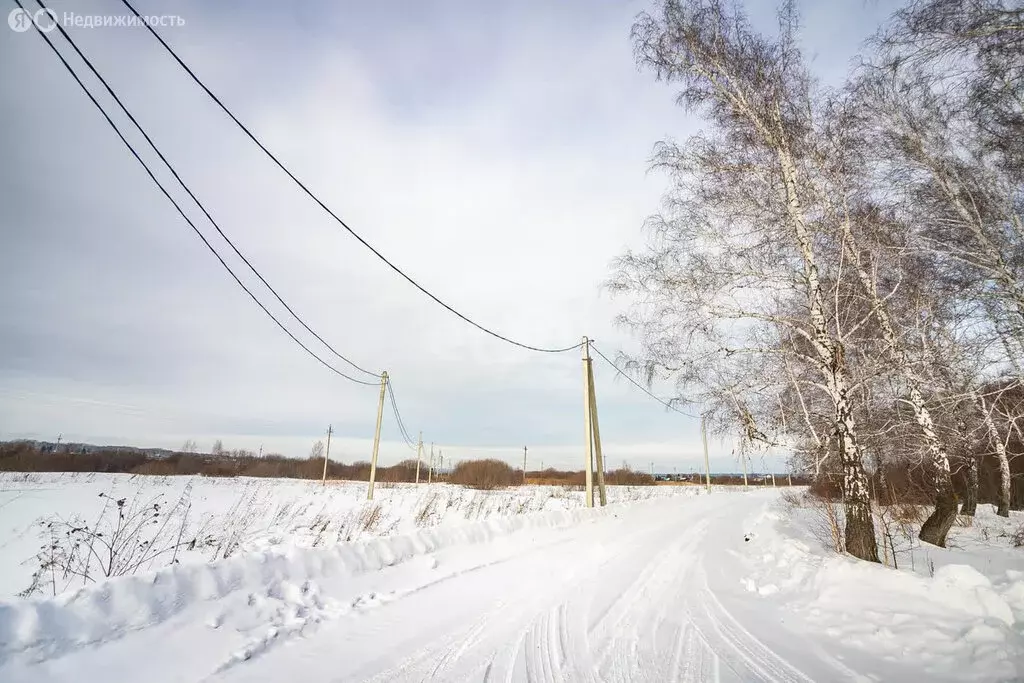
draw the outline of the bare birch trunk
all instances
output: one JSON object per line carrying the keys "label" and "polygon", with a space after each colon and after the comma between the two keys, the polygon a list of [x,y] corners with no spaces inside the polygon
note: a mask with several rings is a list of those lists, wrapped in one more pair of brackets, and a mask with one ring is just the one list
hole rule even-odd
{"label": "bare birch trunk", "polygon": [[946,538],[956,518],[957,504],[952,482],[948,455],[934,428],[934,423],[920,390],[921,380],[913,370],[906,352],[902,346],[884,300],[879,294],[875,278],[865,268],[849,221],[842,221],[843,246],[857,272],[858,278],[870,301],[880,328],[888,355],[898,371],[909,384],[909,400],[929,456],[934,493],[935,509],[922,526],[919,536],[920,540],[945,548]]}
{"label": "bare birch trunk", "polygon": [[978,465],[977,458],[973,457],[969,457],[967,461],[967,485],[963,503],[960,511],[960,515],[973,517],[976,512],[978,492]]}
{"label": "bare birch trunk", "polygon": [[935,509],[922,526],[919,536],[920,540],[940,547],[945,547],[948,533],[956,519],[957,509],[957,501],[953,487],[948,456],[935,432],[933,422],[917,386],[911,386],[910,400],[914,410],[915,418],[919,425],[930,457],[935,498]]}
{"label": "bare birch trunk", "polygon": [[979,397],[982,408],[983,418],[998,461],[999,479],[999,488],[997,500],[997,516],[1009,517],[1011,481],[1008,455],[1002,438],[984,399]]}
{"label": "bare birch trunk", "polygon": [[879,561],[869,493],[861,448],[857,442],[855,422],[846,395],[847,391],[844,374],[837,372],[835,384],[836,398],[835,403],[837,427],[839,431],[838,445],[840,460],[843,472],[843,490],[846,522],[845,533],[845,543],[847,552],[861,559],[875,562]]}
{"label": "bare birch trunk", "polygon": [[1000,479],[1000,485],[999,496],[997,504],[997,515],[1003,517],[1009,518],[1011,491],[1011,480],[1008,456],[1005,448],[1000,440],[997,444],[997,456],[999,465]]}
{"label": "bare birch trunk", "polygon": [[862,451],[858,443],[855,420],[849,401],[849,383],[841,343],[830,335],[824,312],[822,289],[811,238],[805,222],[797,190],[797,168],[786,148],[779,148],[778,155],[781,166],[788,212],[804,260],[813,335],[812,343],[820,360],[819,368],[825,374],[830,396],[833,402],[840,461],[843,472],[843,491],[846,521],[845,538],[847,552],[863,560],[879,562],[876,539]]}

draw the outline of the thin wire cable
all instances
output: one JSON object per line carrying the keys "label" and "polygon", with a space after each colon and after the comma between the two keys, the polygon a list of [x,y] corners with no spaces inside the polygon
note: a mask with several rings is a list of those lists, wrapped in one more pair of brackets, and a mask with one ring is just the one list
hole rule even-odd
{"label": "thin wire cable", "polygon": [[[376,386],[378,382],[368,382],[351,377],[329,364],[304,344],[287,329],[245,285],[223,259],[158,179],[150,168],[120,130],[103,107],[46,34],[34,25],[36,31],[58,58],[69,73],[100,112],[104,118],[145,171],[149,177],[206,246],[237,283],[262,310],[297,344],[307,353],[332,372],[354,383],[369,386]],[[13,1],[22,11],[27,12],[20,0]]]}
{"label": "thin wire cable", "polygon": [[[489,335],[512,345],[532,351],[547,353],[561,353],[580,348],[580,343],[563,348],[548,348],[534,346],[517,341],[496,332],[478,323],[461,313],[429,291],[393,263],[355,231],[301,181],[257,138],[205,84],[156,31],[148,22],[142,21],[145,27],[167,51],[171,56],[193,80],[247,136],[251,140],[308,196],[336,222],[386,265],[425,295],[457,317]],[[143,18],[128,0],[120,0],[138,19]]]}
{"label": "thin wire cable", "polygon": [[[184,181],[143,127],[109,84],[58,21],[55,26],[83,62],[104,87],[123,112],[138,130],[175,179],[214,227],[216,231],[249,269],[266,287],[296,321],[337,357],[357,370],[374,377],[380,376],[376,373],[366,370],[338,352],[300,317],[277,292],[224,232],[203,204]],[[41,0],[35,0],[41,9],[49,10]]]}
{"label": "thin wire cable", "polygon": [[682,415],[693,418],[700,417],[681,410],[670,403],[658,397],[634,379],[625,371],[603,354],[591,340],[590,348],[601,358],[611,366],[631,383],[653,399],[667,408]]}
{"label": "thin wire cable", "polygon": [[397,405],[397,403],[389,382],[390,398],[399,426],[407,445],[414,450],[416,449],[412,438],[405,424]]}
{"label": "thin wire cable", "polygon": [[413,442],[403,421],[395,399],[393,389],[390,381],[388,381],[387,388],[389,397],[400,432],[407,446],[414,451],[418,451],[417,447]]}
{"label": "thin wire cable", "polygon": [[[417,450],[417,448],[408,429],[405,424],[397,405],[397,403],[392,389],[390,397],[396,415],[396,419],[399,423],[401,432],[402,432],[408,446],[413,450]],[[390,388],[390,382],[389,384],[389,390]]]}

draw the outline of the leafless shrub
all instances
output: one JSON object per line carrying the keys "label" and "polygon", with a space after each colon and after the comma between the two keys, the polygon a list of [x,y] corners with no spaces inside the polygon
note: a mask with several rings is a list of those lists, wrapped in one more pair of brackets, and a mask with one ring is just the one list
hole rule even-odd
{"label": "leafless shrub", "polygon": [[786,491],[781,495],[781,499],[784,505],[793,508],[802,508],[807,507],[807,500],[810,494],[806,492],[802,493],[794,491]]}
{"label": "leafless shrub", "polygon": [[312,521],[310,525],[310,529],[314,536],[312,547],[319,547],[323,544],[326,533],[330,525],[330,517],[320,512]]}
{"label": "leafless shrub", "polygon": [[430,526],[435,513],[435,509],[438,497],[437,493],[433,492],[429,496],[421,508],[415,513],[414,520],[416,527],[422,527]]}
{"label": "leafless shrub", "polygon": [[25,596],[43,593],[55,595],[68,589],[78,580],[83,585],[100,579],[131,574],[163,564],[176,563],[179,549],[195,544],[195,539],[187,535],[191,505],[191,482],[171,506],[164,505],[162,493],[145,499],[141,489],[131,498],[116,498],[101,492],[105,504],[92,524],[77,516],[66,518],[56,515],[39,521],[43,546],[33,559],[37,564],[31,583],[20,595]]}
{"label": "leafless shrub", "polygon": [[458,463],[452,472],[449,479],[451,483],[482,490],[491,490],[497,488],[511,486],[518,486],[522,484],[522,471],[514,469],[508,464],[502,461],[493,459],[465,461]]}
{"label": "leafless shrub", "polygon": [[656,483],[654,477],[647,473],[635,471],[627,467],[614,470],[605,474],[605,482],[609,485],[652,486]]}
{"label": "leafless shrub", "polygon": [[843,533],[841,506],[830,498],[816,495],[810,492],[799,494],[787,492],[782,497],[785,504],[792,507],[806,509],[810,511],[811,518],[810,529],[815,538],[825,546],[839,553],[845,553],[845,541]]}
{"label": "leafless shrub", "polygon": [[1017,548],[1024,547],[1024,523],[1023,521],[1011,535],[1010,540],[1013,546]]}
{"label": "leafless shrub", "polygon": [[213,549],[211,561],[230,557],[240,549],[242,544],[250,537],[253,529],[261,518],[265,517],[268,504],[265,494],[261,486],[251,486],[246,489],[234,502],[224,518],[220,533],[208,543]]}
{"label": "leafless shrub", "polygon": [[378,503],[373,503],[363,509],[360,514],[358,524],[361,531],[365,533],[371,533],[376,530],[382,519],[382,508]]}

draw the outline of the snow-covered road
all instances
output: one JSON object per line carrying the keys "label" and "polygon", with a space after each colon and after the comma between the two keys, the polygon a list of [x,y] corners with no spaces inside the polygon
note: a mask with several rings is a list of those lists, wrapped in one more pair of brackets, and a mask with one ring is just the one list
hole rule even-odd
{"label": "snow-covered road", "polygon": [[[268,681],[602,681],[800,681],[865,680],[806,634],[785,621],[789,617],[742,586],[749,563],[745,524],[776,499],[771,491],[671,498],[580,513],[567,523],[534,525],[471,542],[439,543],[432,552],[412,551],[360,571],[334,571],[329,564],[306,561],[298,575],[262,567],[210,578],[216,599],[192,599],[180,590],[143,620],[123,615],[157,580],[117,582],[89,608],[119,624],[88,637],[38,640],[30,647],[0,653],[0,680],[8,681]],[[46,619],[74,619],[58,610],[41,610],[6,637],[30,642],[24,632]],[[381,539],[374,553],[386,556],[400,547]],[[74,624],[61,628],[73,636]]]}

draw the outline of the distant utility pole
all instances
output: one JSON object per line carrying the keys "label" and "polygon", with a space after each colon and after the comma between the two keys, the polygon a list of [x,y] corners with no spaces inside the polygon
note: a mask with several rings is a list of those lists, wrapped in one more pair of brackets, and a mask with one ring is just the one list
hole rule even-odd
{"label": "distant utility pole", "polygon": [[525,485],[527,482],[527,448],[528,447],[524,446],[523,453],[524,454],[523,461],[523,484]]}
{"label": "distant utility pole", "polygon": [[383,371],[381,377],[381,387],[379,397],[375,434],[374,438],[369,481],[368,487],[367,500],[373,500],[375,477],[378,458],[380,437],[384,403],[388,379],[388,375],[387,371]]}
{"label": "distant utility pole", "polygon": [[330,444],[332,432],[333,430],[332,425],[329,425],[327,436],[327,447],[325,451],[324,460],[323,472],[322,477],[322,484],[325,484],[328,462]]}
{"label": "distant utility pole", "polygon": [[435,459],[434,450],[434,445],[435,444],[431,443],[429,463],[428,464],[428,484],[432,483],[432,479],[434,466],[434,457]]}
{"label": "distant utility pole", "polygon": [[594,493],[593,488],[595,463],[600,505],[604,506],[607,502],[604,477],[604,463],[601,445],[592,362],[589,351],[590,345],[589,338],[584,335],[582,345],[584,383],[586,462],[585,478],[586,484],[586,507],[594,507]]}
{"label": "distant utility pole", "polygon": [[259,448],[259,455],[260,459],[262,457],[263,449],[263,444],[261,444]]}
{"label": "distant utility pole", "polygon": [[422,435],[422,431],[420,431],[417,449],[417,457],[416,474],[415,483],[418,484],[420,479],[420,467],[422,456],[423,448]]}
{"label": "distant utility pole", "polygon": [[706,428],[706,415],[701,415],[701,433],[702,437],[705,463],[706,481],[706,489],[709,494],[711,491],[711,487],[709,463],[709,459]]}
{"label": "distant utility pole", "polygon": [[650,473],[653,479],[654,475],[654,464],[652,461],[650,464]]}

